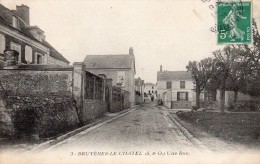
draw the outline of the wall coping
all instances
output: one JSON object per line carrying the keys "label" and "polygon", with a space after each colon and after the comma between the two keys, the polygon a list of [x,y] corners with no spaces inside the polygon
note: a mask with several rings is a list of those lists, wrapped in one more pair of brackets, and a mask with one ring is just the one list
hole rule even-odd
{"label": "wall coping", "polygon": [[22,68],[10,69],[6,69],[0,68],[0,71],[73,71],[74,68],[72,67],[66,67],[64,68]]}

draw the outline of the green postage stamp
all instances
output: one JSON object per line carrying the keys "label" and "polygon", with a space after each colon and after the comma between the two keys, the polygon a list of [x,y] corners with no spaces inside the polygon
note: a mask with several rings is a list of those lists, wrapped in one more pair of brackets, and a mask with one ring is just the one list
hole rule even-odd
{"label": "green postage stamp", "polygon": [[228,44],[237,43],[246,44],[251,43],[252,38],[251,19],[251,2],[234,1],[232,2],[218,2],[217,5],[217,30],[218,44]]}

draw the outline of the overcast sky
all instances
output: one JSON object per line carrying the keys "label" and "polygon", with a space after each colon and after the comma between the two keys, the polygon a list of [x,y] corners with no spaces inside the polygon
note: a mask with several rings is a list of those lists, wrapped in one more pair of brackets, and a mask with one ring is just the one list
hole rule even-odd
{"label": "overcast sky", "polygon": [[[119,0],[115,1],[109,0],[98,0],[94,1],[88,0],[0,0],[2,4],[10,9],[15,9],[16,5],[24,4],[30,7],[30,11],[31,25],[38,25],[45,33],[47,42],[49,42],[72,63],[83,61],[84,57],[89,54],[127,54],[129,47],[133,47],[135,55],[137,72],[136,77],[140,76],[147,82],[156,82],[156,74],[161,64],[163,65],[163,69],[169,71],[184,70],[189,60],[200,60],[206,57],[212,56],[211,52],[218,48],[216,34],[209,30],[215,24],[216,20],[211,14],[215,12],[208,7],[215,2],[204,3],[200,0],[146,0]],[[253,12],[258,24],[258,29],[260,29],[260,0],[254,0],[254,8]]]}

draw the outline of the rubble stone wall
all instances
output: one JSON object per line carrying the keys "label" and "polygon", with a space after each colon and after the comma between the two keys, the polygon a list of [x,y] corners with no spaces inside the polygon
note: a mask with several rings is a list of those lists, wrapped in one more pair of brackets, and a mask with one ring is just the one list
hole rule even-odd
{"label": "rubble stone wall", "polygon": [[104,115],[107,111],[107,102],[98,100],[91,100],[93,101],[86,100],[85,102],[84,100],[84,105],[82,115],[84,125],[85,124],[89,123],[90,121],[100,117]]}
{"label": "rubble stone wall", "polygon": [[122,111],[122,103],[119,101],[115,101],[111,102],[110,106],[110,110],[112,113]]}
{"label": "rubble stone wall", "polygon": [[[25,136],[29,136],[33,134],[38,134],[42,138],[54,136],[72,129],[78,127],[79,121],[76,106],[75,108],[75,103],[72,98],[64,97],[51,97],[47,98],[31,97],[9,97],[6,100],[6,105],[8,113],[11,119],[8,124],[10,129],[5,132],[8,132],[12,135],[19,137]],[[8,133],[2,135],[8,136]]]}
{"label": "rubble stone wall", "polygon": [[1,82],[0,91],[0,122],[1,136],[22,136],[31,135],[35,133],[40,135],[40,137],[48,137],[53,136],[59,133],[67,131],[78,126],[79,121],[78,118],[78,114],[76,108],[76,104],[72,97],[73,69],[55,69],[45,70],[41,69],[37,70],[19,69],[13,69],[11,70],[0,70],[0,84]]}
{"label": "rubble stone wall", "polygon": [[18,96],[35,97],[33,96],[41,97],[58,96],[62,95],[63,96],[72,97],[72,75],[73,71],[57,71],[53,70],[49,71],[25,70],[0,70],[0,82],[4,88],[0,88],[0,92],[4,92],[8,93],[8,96]]}

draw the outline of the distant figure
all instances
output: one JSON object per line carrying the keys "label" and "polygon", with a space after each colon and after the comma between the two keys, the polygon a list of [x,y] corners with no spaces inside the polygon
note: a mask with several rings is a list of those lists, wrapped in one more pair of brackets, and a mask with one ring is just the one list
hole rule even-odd
{"label": "distant figure", "polygon": [[151,101],[153,102],[154,98],[153,94],[151,97]]}

